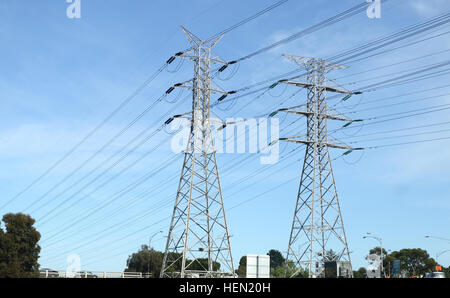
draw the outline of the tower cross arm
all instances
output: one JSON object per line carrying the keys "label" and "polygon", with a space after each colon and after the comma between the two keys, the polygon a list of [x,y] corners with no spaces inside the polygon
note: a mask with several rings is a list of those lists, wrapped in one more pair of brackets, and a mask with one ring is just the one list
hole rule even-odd
{"label": "tower cross arm", "polygon": [[[331,148],[349,150],[355,150],[356,148],[351,147],[344,144],[326,143],[319,143],[318,146],[322,146]],[[292,138],[282,138],[278,139],[281,141],[285,141],[293,143],[308,145],[312,145],[315,143],[314,141],[304,140]]]}
{"label": "tower cross arm", "polygon": [[[185,51],[184,54],[179,55],[178,57],[180,58],[189,59],[191,60],[198,59],[198,54],[197,56],[193,48],[189,50]],[[211,63],[214,64],[224,65],[228,65],[229,63],[223,60],[219,57],[211,57],[210,60]]]}
{"label": "tower cross arm", "polygon": [[[319,114],[320,117],[332,120],[336,120],[341,121],[351,122],[352,120],[352,119],[345,117],[337,115],[325,114]],[[311,116],[315,114],[312,112],[302,111],[298,111],[286,109],[283,109],[279,111],[282,112],[289,113],[293,114],[307,116]]]}
{"label": "tower cross arm", "polygon": [[286,81],[280,81],[283,83],[287,84],[292,85],[303,88],[314,88],[321,89],[325,90],[329,92],[345,94],[350,95],[358,94],[360,92],[354,92],[347,90],[333,87],[329,86],[314,85],[312,84],[288,80]]}
{"label": "tower cross arm", "polygon": [[[200,90],[203,91],[208,91],[215,94],[220,94],[224,95],[229,93],[228,92],[224,90],[214,82],[212,81],[211,80],[211,85],[214,85],[214,88],[211,87],[207,89],[200,88],[196,87]],[[169,93],[173,90],[172,88],[178,88],[191,90],[194,88],[193,85],[194,79],[193,79],[180,83],[178,83],[174,85],[171,89]]]}

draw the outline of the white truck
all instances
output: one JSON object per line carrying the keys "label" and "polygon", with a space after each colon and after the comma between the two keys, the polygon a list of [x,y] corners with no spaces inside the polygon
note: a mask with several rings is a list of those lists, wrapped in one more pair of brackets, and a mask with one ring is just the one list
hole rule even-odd
{"label": "white truck", "polygon": [[446,278],[445,273],[443,272],[429,272],[431,273],[426,273],[424,277],[425,278]]}

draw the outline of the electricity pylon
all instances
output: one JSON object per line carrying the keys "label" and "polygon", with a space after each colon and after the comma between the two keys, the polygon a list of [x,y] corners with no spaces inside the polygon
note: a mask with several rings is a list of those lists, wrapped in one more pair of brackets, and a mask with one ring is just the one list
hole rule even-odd
{"label": "electricity pylon", "polygon": [[[327,105],[327,92],[332,92],[346,94],[349,98],[353,93],[338,87],[328,86],[327,73],[332,70],[341,69],[345,67],[321,59],[283,55],[307,71],[306,81],[297,80],[283,80],[284,83],[307,89],[307,99],[306,110],[302,106],[279,111],[305,116],[307,124],[307,135],[279,139],[282,140],[306,145],[304,162],[286,258],[286,275],[289,262],[293,262],[298,268],[297,272],[287,277],[297,276],[301,268],[307,270],[310,277],[325,277],[324,269],[326,261],[336,261],[344,262],[349,270],[348,274],[352,276],[350,256],[340,207],[328,148],[335,148],[351,150],[354,149],[335,140],[331,141],[327,131],[327,120],[353,121],[330,109]],[[334,250],[335,254],[330,260],[330,250]]]}
{"label": "electricity pylon", "polygon": [[186,150],[174,208],[167,241],[160,277],[217,277],[232,276],[234,269],[230,243],[216,159],[210,120],[210,93],[227,94],[211,81],[210,64],[227,64],[218,57],[211,57],[211,50],[222,36],[214,37],[204,41],[200,39],[183,27],[182,28],[192,47],[179,57],[194,61],[194,79],[174,86],[175,87],[191,89],[193,94],[191,127],[189,139]]}

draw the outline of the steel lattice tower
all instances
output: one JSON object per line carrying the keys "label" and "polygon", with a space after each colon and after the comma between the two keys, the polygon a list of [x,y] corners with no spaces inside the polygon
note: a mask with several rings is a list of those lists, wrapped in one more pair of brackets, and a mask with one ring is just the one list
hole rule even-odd
{"label": "steel lattice tower", "polygon": [[[182,28],[189,40],[192,48],[179,57],[194,61],[194,79],[174,86],[191,89],[193,94],[191,128],[188,144],[186,150],[174,208],[162,266],[161,277],[215,277],[232,276],[234,269],[230,243],[213,141],[210,119],[210,93],[227,94],[218,87],[212,88],[210,69],[211,64],[227,64],[217,57],[211,57],[211,50],[222,36],[212,38],[205,41],[200,39],[186,29]],[[216,267],[218,262],[220,265],[220,269]]]}
{"label": "steel lattice tower", "polygon": [[[327,73],[332,70],[340,69],[345,67],[321,59],[283,55],[287,58],[308,71],[306,81],[294,80],[286,80],[282,82],[307,89],[307,101],[306,108],[300,107],[284,110],[284,112],[297,114],[306,117],[307,127],[306,135],[279,139],[282,140],[306,145],[304,161],[295,211],[290,236],[286,260],[286,264],[291,262],[309,272],[309,277],[324,277],[324,258],[330,249],[336,253],[335,261],[346,262],[351,269],[351,262],[344,227],[328,148],[353,149],[340,142],[331,139],[327,132],[327,120],[352,121],[344,117],[327,106],[327,92],[335,92],[349,95],[354,94],[338,87],[327,86]],[[298,270],[297,272],[290,277],[298,275]]]}

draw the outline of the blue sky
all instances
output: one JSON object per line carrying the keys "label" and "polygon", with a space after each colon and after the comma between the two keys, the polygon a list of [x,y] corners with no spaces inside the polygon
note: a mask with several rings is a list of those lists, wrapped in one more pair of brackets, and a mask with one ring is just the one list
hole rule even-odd
{"label": "blue sky", "polygon": [[[3,203],[19,192],[69,150],[140,85],[173,54],[189,46],[179,26],[183,25],[203,39],[210,36],[270,5],[275,1],[205,1],[156,1],[82,0],[82,19],[67,19],[65,0],[25,1],[4,0],[0,4],[0,35],[2,39],[0,77],[0,180]],[[82,266],[85,270],[121,271],[125,268],[127,256],[135,251],[153,235],[152,246],[163,251],[182,161],[182,155],[137,188],[116,200],[93,216],[77,222],[84,215],[110,199],[125,186],[174,157],[170,147],[170,134],[160,133],[97,181],[86,187],[81,187],[97,174],[90,176],[68,191],[64,190],[106,160],[152,123],[155,129],[171,115],[189,111],[191,103],[187,93],[173,92],[169,100],[176,103],[162,102],[74,176],[45,197],[43,195],[99,148],[173,84],[191,79],[192,63],[186,60],[176,73],[164,71],[127,106],[55,170],[5,208],[0,213],[22,211],[42,196],[39,202],[28,209],[33,217],[39,219],[62,202],[69,201],[55,212],[35,224],[42,235],[40,266],[65,270],[67,254],[80,254]],[[449,140],[357,152],[335,161],[333,165],[348,240],[354,267],[366,266],[364,258],[376,242],[362,239],[364,233],[371,232],[382,237],[384,246],[391,250],[420,247],[426,249],[433,255],[449,247],[448,243],[423,237],[428,234],[450,238],[448,233],[450,205],[449,198]],[[265,253],[271,248],[286,251],[302,164],[303,149],[265,170],[257,155],[217,155],[235,262],[243,255]],[[226,80],[226,74],[216,80],[225,90],[234,90],[290,71],[297,67],[281,57],[283,53],[302,56],[326,57],[448,11],[450,3],[444,0],[395,0],[382,5],[382,19],[369,19],[364,13],[243,62],[231,80]],[[218,44],[213,52],[228,61],[241,57],[356,5],[361,1],[301,1],[291,0],[275,10],[229,33]],[[349,69],[329,74],[349,89],[387,79],[371,79],[378,76],[405,71],[448,60],[449,38],[444,36],[348,65]],[[450,103],[450,88],[442,88],[393,99],[392,103],[435,96],[439,97],[398,106],[380,107],[391,102],[384,98],[446,85],[449,76],[441,76],[436,78],[367,93],[338,107],[339,111],[355,119],[373,117]],[[360,128],[349,129],[334,136],[346,142],[376,138],[384,135],[363,136],[376,132],[450,121],[448,110]],[[254,117],[279,107],[280,101],[297,90],[293,87],[277,89],[254,101],[257,94],[241,99],[228,111],[214,109],[215,115],[222,117]],[[450,136],[450,131],[427,135],[363,142],[357,146],[369,146]],[[354,76],[349,75],[438,52],[433,56]],[[141,157],[137,165],[96,191],[98,186]],[[304,91],[286,102],[285,107],[304,103],[306,95]],[[300,121],[284,130],[294,136],[304,129],[304,123]],[[289,180],[291,182],[238,207],[234,206]],[[393,136],[450,128],[443,126],[388,135]],[[450,266],[450,252],[438,258],[443,265]],[[282,129],[297,118],[280,118]],[[143,155],[165,139],[164,144],[147,157]],[[435,35],[449,30],[448,24],[428,34]],[[288,152],[297,146],[281,144],[281,152]],[[229,165],[242,159],[242,166],[229,169]],[[263,169],[262,174],[243,180],[246,176]],[[176,70],[178,61],[170,65],[169,70]],[[398,45],[426,37],[422,35]],[[332,150],[332,158],[342,153]],[[77,223],[62,231],[71,222]],[[367,80],[356,85],[351,82]]]}

